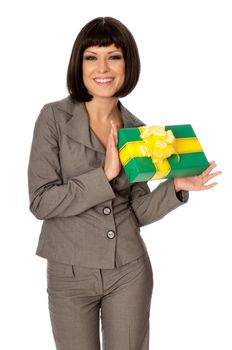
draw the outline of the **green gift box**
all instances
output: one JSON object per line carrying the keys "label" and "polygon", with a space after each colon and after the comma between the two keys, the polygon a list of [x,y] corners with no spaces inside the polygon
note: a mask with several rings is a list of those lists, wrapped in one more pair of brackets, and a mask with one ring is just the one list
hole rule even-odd
{"label": "green gift box", "polygon": [[[205,155],[193,129],[189,123],[184,125],[170,125],[163,127],[151,127],[143,126],[135,128],[121,128],[118,133],[118,147],[120,160],[123,166],[129,182],[135,182],[146,181],[165,178],[173,178],[178,177],[193,176],[201,174],[209,165],[209,163]],[[154,160],[154,157],[155,152],[152,153],[147,150],[154,148],[154,140],[158,140],[159,150],[166,147],[166,151],[164,153],[168,150],[168,147],[173,147],[176,153],[158,161],[156,156]],[[173,145],[167,146],[163,135],[169,133],[173,136]],[[145,134],[148,130],[150,132],[150,136],[146,138],[140,136]],[[155,137],[149,130],[154,130],[158,128]],[[155,154],[159,156],[159,151]],[[160,136],[159,140],[159,132],[161,129]]]}

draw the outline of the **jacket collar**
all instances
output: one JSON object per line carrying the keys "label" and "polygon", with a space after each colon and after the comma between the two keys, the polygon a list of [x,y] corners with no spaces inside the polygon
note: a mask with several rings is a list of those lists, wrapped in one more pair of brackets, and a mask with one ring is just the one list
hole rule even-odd
{"label": "jacket collar", "polygon": [[[89,125],[89,119],[87,111],[84,103],[80,103],[72,102],[71,98],[68,97],[58,102],[57,109],[61,110],[71,115],[71,117],[66,124],[64,131],[64,133],[77,142],[81,143],[90,148],[94,150],[105,154],[105,148],[95,134],[91,129]],[[118,105],[121,111],[124,127],[125,128],[137,127],[145,125],[145,124],[131,113],[124,107],[119,100]]]}

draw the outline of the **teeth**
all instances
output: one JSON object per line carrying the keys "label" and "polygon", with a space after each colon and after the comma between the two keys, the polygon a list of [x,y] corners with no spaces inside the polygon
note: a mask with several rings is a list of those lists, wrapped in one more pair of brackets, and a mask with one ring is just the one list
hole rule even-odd
{"label": "teeth", "polygon": [[105,83],[110,82],[114,79],[110,78],[106,79],[107,78],[103,79],[99,79],[101,78],[97,79],[93,79],[96,81],[100,83]]}

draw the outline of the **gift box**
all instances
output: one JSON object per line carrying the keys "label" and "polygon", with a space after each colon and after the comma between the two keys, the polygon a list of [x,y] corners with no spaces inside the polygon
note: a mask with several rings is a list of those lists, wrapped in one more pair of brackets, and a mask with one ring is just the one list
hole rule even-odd
{"label": "gift box", "polygon": [[151,126],[143,126],[135,128],[121,128],[118,133],[118,143],[119,157],[129,181],[130,182],[136,182],[153,180],[158,179],[200,175],[209,165],[209,163],[203,151],[199,141],[191,125],[186,123],[185,125]]}

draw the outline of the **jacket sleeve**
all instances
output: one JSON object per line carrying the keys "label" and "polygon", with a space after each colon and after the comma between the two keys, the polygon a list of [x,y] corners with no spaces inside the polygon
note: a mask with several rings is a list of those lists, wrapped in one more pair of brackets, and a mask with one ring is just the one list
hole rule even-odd
{"label": "jacket sleeve", "polygon": [[[132,185],[130,197],[130,205],[137,218],[140,227],[150,224],[162,218],[171,211],[175,209],[184,203],[188,201],[189,194],[188,191],[181,191],[183,196],[179,197],[174,188],[174,183],[172,179],[163,182],[156,188],[151,192],[146,182],[139,182]],[[182,197],[182,200],[178,199]]]}
{"label": "jacket sleeve", "polygon": [[102,167],[96,168],[88,172],[74,177],[65,184],[62,183],[62,177],[59,159],[59,151],[58,132],[53,113],[52,107],[48,104],[43,107],[37,119],[35,124],[29,160],[28,171],[28,181],[30,205],[31,212],[39,219],[47,219],[57,217],[65,217],[77,215],[94,206],[105,201],[115,198],[114,192],[106,176]]}

